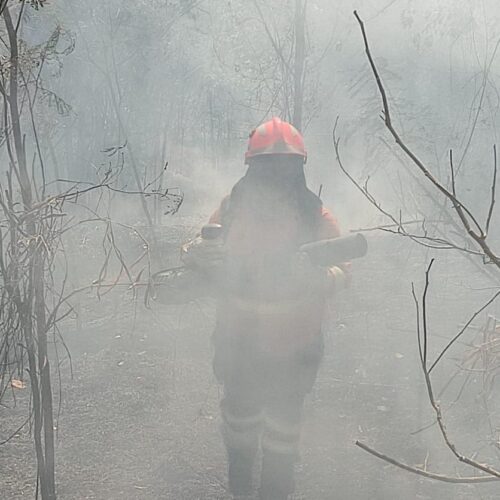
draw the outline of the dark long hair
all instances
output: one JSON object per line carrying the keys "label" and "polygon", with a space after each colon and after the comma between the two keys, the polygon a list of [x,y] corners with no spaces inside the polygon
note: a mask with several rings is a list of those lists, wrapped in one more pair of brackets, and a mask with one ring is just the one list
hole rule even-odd
{"label": "dark long hair", "polygon": [[270,155],[257,157],[251,160],[246,174],[236,183],[231,192],[222,225],[228,229],[238,211],[242,209],[256,215],[267,208],[254,203],[257,195],[265,193],[264,198],[286,200],[287,204],[291,206],[300,219],[304,240],[314,239],[321,211],[322,205],[321,199],[307,187],[304,171],[304,165],[301,157],[289,155]]}

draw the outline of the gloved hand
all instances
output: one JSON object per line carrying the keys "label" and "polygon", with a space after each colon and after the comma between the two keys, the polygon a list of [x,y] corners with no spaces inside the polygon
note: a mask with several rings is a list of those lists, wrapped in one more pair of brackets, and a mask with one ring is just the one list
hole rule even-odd
{"label": "gloved hand", "polygon": [[187,267],[199,270],[204,270],[209,271],[221,265],[225,257],[225,252],[223,242],[221,238],[208,240],[198,236],[181,247],[181,260]]}
{"label": "gloved hand", "polygon": [[301,292],[305,295],[320,295],[327,296],[332,294],[339,289],[345,288],[346,284],[346,277],[344,271],[338,266],[328,267],[320,266],[313,264],[309,256],[306,252],[298,252],[292,262],[292,275],[296,285],[300,288]]}

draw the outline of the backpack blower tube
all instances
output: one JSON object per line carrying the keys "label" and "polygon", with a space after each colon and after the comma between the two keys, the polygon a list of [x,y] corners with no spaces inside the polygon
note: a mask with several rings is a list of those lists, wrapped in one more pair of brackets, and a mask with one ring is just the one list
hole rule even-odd
{"label": "backpack blower tube", "polygon": [[[158,272],[153,275],[145,297],[146,305],[150,298],[160,303],[169,305],[186,303],[200,297],[214,294],[214,288],[211,280],[200,272],[183,266]],[[329,267],[358,258],[364,257],[367,253],[368,246],[366,238],[360,232],[352,235],[330,239],[321,240],[305,244],[300,247],[299,251],[307,253],[312,263],[317,265]],[[204,240],[215,240],[222,235],[222,227],[218,224],[208,224],[202,228],[201,235]]]}
{"label": "backpack blower tube", "polygon": [[305,244],[300,247],[300,251],[307,253],[312,263],[322,266],[333,266],[354,259],[363,257],[367,254],[368,246],[366,238],[360,233],[332,239],[322,240]]}
{"label": "backpack blower tube", "polygon": [[[360,233],[331,239],[321,240],[305,244],[300,247],[299,251],[307,253],[312,263],[321,266],[333,266],[354,259],[363,257],[367,254],[368,246],[366,238]],[[208,224],[202,227],[201,234],[202,238],[206,240],[214,240],[222,235],[222,226],[218,224]]]}

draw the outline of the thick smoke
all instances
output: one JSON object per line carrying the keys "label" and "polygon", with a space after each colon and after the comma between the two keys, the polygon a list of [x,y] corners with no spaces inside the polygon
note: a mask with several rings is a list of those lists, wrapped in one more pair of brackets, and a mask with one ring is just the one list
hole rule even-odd
{"label": "thick smoke", "polygon": [[[66,207],[75,227],[64,235],[52,261],[54,281],[47,289],[49,303],[63,282],[67,292],[83,289],[70,300],[71,311],[51,334],[57,439],[56,466],[59,498],[227,499],[225,454],[218,430],[220,388],[212,375],[212,335],[215,325],[214,300],[208,297],[180,305],[143,304],[148,277],[162,269],[180,266],[180,246],[195,235],[245,172],[244,155],[250,130],[275,115],[292,120],[294,91],[293,68],[297,22],[294,1],[105,0],[49,2],[37,9],[10,1],[12,12],[22,15],[19,32],[23,54],[39,55],[38,92],[31,117],[24,99],[25,148],[35,179],[43,182],[37,154],[43,157],[47,197],[75,185],[90,186],[112,172],[115,191],[105,189],[86,194]],[[307,499],[497,498],[495,484],[444,484],[401,471],[354,447],[357,439],[409,465],[454,477],[483,474],[458,462],[444,443],[428,398],[417,345],[417,313],[421,315],[426,266],[435,257],[427,298],[428,352],[432,361],[497,289],[498,277],[470,239],[453,249],[404,237],[376,204],[421,237],[458,242],[463,230],[455,214],[451,223],[443,214],[454,211],[398,147],[381,120],[382,103],[365,51],[354,8],[364,20],[372,53],[390,102],[393,122],[405,142],[443,185],[451,186],[450,154],[453,150],[456,193],[481,221],[488,219],[499,122],[498,60],[500,8],[496,1],[311,1],[306,2],[302,129],[308,154],[305,172],[308,186],[337,217],[343,233],[364,229],[371,249],[365,259],[353,262],[352,287],[332,299],[324,322],[325,354],[314,389],[306,401],[296,493]],[[494,389],[496,364],[486,373],[476,350],[498,340],[496,325],[489,341],[482,326],[499,311],[495,301],[480,314],[431,375],[451,439],[463,455],[497,466],[498,460],[498,401]],[[0,407],[0,443],[12,436],[0,449],[0,497],[12,499],[30,496],[36,488],[36,463],[28,427],[15,432],[32,411],[28,388],[12,390]],[[355,186],[339,168],[332,135],[335,122],[341,162],[359,185]],[[498,240],[498,207],[494,204],[489,232],[492,248]],[[172,210],[172,199],[155,195],[154,190],[184,195],[179,211]],[[0,137],[0,160],[8,170],[7,130]],[[137,192],[150,186],[144,203],[154,223],[151,228]],[[105,272],[102,266],[113,243],[121,250],[112,253]],[[48,58],[40,47],[53,37],[54,42]],[[361,191],[367,190],[376,202],[371,204]],[[490,350],[488,362],[499,363]]]}

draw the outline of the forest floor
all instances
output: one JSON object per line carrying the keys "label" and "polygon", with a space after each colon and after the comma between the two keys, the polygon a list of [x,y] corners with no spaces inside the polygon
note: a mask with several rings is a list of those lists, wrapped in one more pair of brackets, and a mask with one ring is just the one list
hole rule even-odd
{"label": "forest floor", "polygon": [[[156,306],[149,310],[124,292],[117,300],[117,292],[98,301],[87,296],[83,304],[80,329],[71,321],[64,326],[65,338],[72,356],[72,374],[67,360],[61,366],[62,383],[57,424],[57,478],[59,499],[130,500],[134,499],[225,500],[230,498],[226,490],[226,470],[224,452],[219,434],[218,402],[221,392],[211,372],[211,332],[213,328],[213,305],[208,301],[178,307]],[[326,354],[314,389],[305,407],[301,460],[297,470],[297,499],[319,500],[498,499],[497,485],[458,485],[435,482],[404,472],[363,452],[353,444],[357,438],[414,466],[426,463],[429,471],[475,475],[473,470],[465,471],[443,445],[435,426],[415,433],[433,421],[418,363],[414,305],[411,295],[411,279],[421,285],[427,256],[403,240],[378,235],[371,238],[370,256],[354,264],[354,284],[335,303],[325,322]],[[442,345],[481,301],[481,296],[472,295],[462,282],[463,267],[458,267],[452,257],[444,257],[443,271],[436,270],[436,291],[429,308],[435,342]],[[0,499],[32,498],[36,483],[34,451],[26,429],[0,448]],[[485,424],[473,398],[465,399],[455,412],[447,413],[450,434],[464,452],[471,454],[481,448],[481,460],[493,458],[479,429]],[[25,420],[29,402],[28,390],[15,390],[16,404],[10,399],[0,409],[0,442]],[[454,364],[448,361],[447,374],[452,373]]]}

